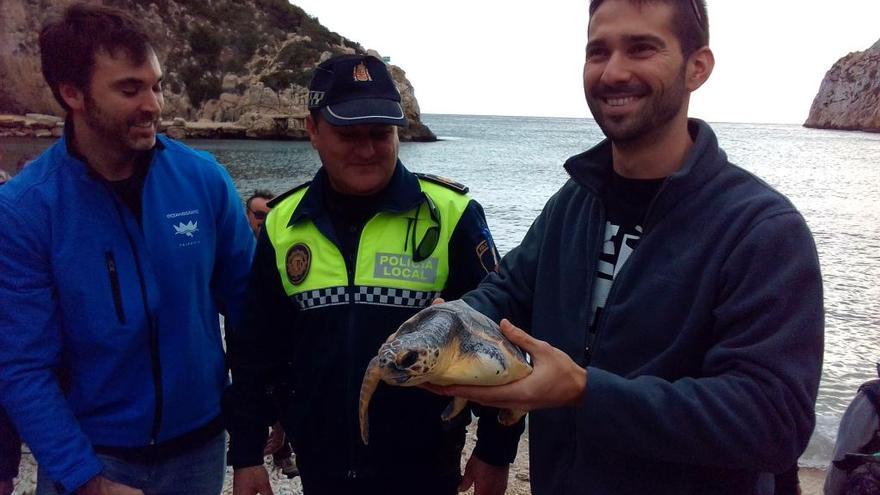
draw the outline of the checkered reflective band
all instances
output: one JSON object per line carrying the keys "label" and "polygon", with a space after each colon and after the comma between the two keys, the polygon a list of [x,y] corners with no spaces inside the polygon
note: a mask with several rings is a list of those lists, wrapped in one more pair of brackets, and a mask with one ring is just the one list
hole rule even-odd
{"label": "checkered reflective band", "polygon": [[378,287],[365,287],[361,286],[356,288],[354,295],[355,303],[392,306],[400,306],[418,308],[427,307],[435,298],[439,296],[439,292],[433,291],[418,291],[406,289],[401,289]]}
{"label": "checkered reflective band", "polygon": [[[359,286],[354,288],[353,301],[357,304],[363,304],[417,308],[427,307],[440,293],[436,291],[419,291],[404,289]],[[348,294],[345,286],[308,291],[293,295],[292,297],[298,304],[301,311],[349,303],[352,300]]]}
{"label": "checkered reflective band", "polygon": [[345,304],[349,302],[349,298],[346,292],[346,287],[343,286],[339,287],[334,287],[309,291],[292,296],[299,304],[300,310],[305,310],[314,309],[319,307]]}

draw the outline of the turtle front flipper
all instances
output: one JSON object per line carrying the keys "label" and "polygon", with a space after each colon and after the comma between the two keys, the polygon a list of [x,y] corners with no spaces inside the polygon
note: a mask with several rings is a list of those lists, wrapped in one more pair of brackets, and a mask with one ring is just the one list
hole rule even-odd
{"label": "turtle front flipper", "polygon": [[466,406],[468,401],[466,399],[455,397],[453,399],[446,408],[441,415],[441,419],[444,421],[449,421],[453,418],[457,416]]}
{"label": "turtle front flipper", "polygon": [[498,414],[498,420],[501,424],[506,426],[510,426],[516,423],[523,417],[528,413],[526,411],[507,409],[501,409]]}
{"label": "turtle front flipper", "polygon": [[374,393],[383,374],[383,369],[379,363],[379,357],[375,356],[370,362],[365,372],[360,392],[359,407],[359,414],[361,437],[364,444],[367,445],[369,437],[369,424],[368,413],[369,403],[373,394]]}

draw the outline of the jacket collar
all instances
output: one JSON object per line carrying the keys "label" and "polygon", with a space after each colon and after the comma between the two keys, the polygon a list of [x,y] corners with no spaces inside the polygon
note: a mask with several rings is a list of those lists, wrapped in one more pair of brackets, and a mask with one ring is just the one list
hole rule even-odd
{"label": "jacket collar", "polygon": [[[726,155],[718,146],[717,138],[708,124],[698,119],[688,119],[688,129],[694,142],[681,168],[666,179],[654,208],[662,210],[670,207],[684,196],[697,189],[717,174],[727,161]],[[612,170],[612,153],[610,140],[606,139],[587,151],[571,158],[566,162],[564,167],[574,181],[589,190],[595,195],[599,195],[611,176]]]}
{"label": "jacket collar", "polygon": [[[418,178],[405,167],[398,158],[390,183],[380,192],[381,198],[377,211],[400,213],[412,209],[424,200]],[[289,219],[288,226],[292,226],[303,218],[317,219],[325,215],[327,211],[324,200],[325,188],[329,187],[329,180],[325,170],[322,166],[316,174],[300,202]]]}

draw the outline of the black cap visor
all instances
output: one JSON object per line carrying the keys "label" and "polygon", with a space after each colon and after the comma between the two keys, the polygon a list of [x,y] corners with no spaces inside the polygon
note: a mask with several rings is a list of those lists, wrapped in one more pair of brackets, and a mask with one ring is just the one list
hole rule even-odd
{"label": "black cap visor", "polygon": [[400,103],[392,100],[373,98],[363,98],[327,105],[321,109],[321,115],[327,122],[334,126],[348,126],[368,124],[378,124],[393,125],[403,127],[407,127],[407,121]]}

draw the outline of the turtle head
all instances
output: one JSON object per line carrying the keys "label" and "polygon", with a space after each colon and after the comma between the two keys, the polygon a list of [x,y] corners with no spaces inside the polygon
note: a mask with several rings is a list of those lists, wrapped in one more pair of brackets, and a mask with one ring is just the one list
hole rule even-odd
{"label": "turtle head", "polygon": [[413,386],[429,380],[439,359],[440,351],[438,347],[430,345],[422,339],[408,339],[406,335],[383,345],[378,354],[378,365],[385,370],[384,380],[389,383],[400,386]]}

